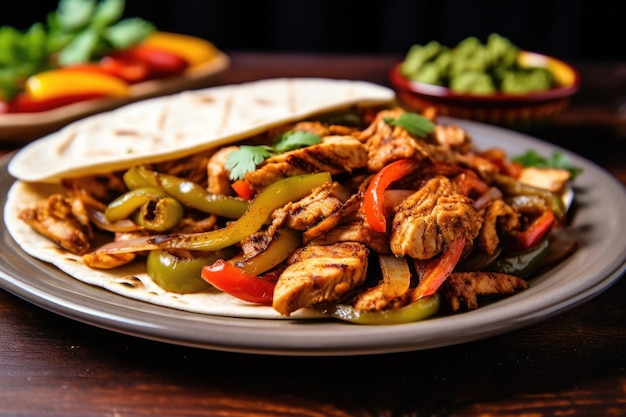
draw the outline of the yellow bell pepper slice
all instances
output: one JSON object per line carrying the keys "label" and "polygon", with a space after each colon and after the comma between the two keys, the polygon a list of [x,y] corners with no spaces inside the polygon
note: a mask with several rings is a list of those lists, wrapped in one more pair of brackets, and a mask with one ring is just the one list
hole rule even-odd
{"label": "yellow bell pepper slice", "polygon": [[188,62],[190,67],[197,66],[212,60],[219,54],[218,49],[210,42],[204,39],[188,35],[166,32],[155,32],[142,42],[142,44],[173,53],[183,58]]}
{"label": "yellow bell pepper slice", "polygon": [[129,95],[129,87],[126,82],[116,77],[103,73],[92,71],[81,71],[73,69],[60,69],[42,72],[34,75],[28,78],[25,85],[25,89],[28,95],[36,100],[44,100],[51,99],[56,97],[89,93],[97,93],[114,97],[125,97]]}

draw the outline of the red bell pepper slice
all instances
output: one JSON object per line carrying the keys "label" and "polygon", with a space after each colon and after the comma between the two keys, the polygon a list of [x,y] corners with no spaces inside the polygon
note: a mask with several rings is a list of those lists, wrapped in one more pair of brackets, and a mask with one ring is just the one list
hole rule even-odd
{"label": "red bell pepper slice", "polygon": [[99,70],[122,79],[131,84],[137,83],[148,79],[150,75],[150,69],[148,65],[144,63],[135,61],[121,59],[113,56],[104,56],[96,66],[95,70]]}
{"label": "red bell pepper slice", "polygon": [[249,273],[230,262],[219,259],[211,265],[204,266],[201,273],[201,278],[216,288],[233,296],[242,300],[263,305],[272,305],[273,295],[277,279],[276,274],[270,273],[258,276]]}
{"label": "red bell pepper slice", "polygon": [[100,93],[90,93],[74,94],[49,98],[47,99],[37,100],[24,93],[20,93],[11,100],[6,106],[6,113],[25,113],[40,112],[50,110],[74,103],[106,97],[106,94]]}
{"label": "red bell pepper slice", "polygon": [[246,180],[241,179],[233,182],[231,186],[238,196],[246,200],[250,200],[255,195],[255,191]]}
{"label": "red bell pepper slice", "polygon": [[364,197],[364,208],[367,220],[372,229],[379,232],[385,232],[387,220],[384,208],[385,206],[385,191],[393,182],[402,178],[413,171],[416,167],[416,161],[408,159],[402,159],[393,162],[383,168],[374,175],[366,190]]}
{"label": "red bell pepper slice", "polygon": [[549,209],[544,211],[541,215],[534,220],[527,229],[515,234],[516,242],[518,247],[515,249],[524,250],[532,247],[537,244],[550,229],[555,220],[554,213]]}
{"label": "red bell pepper slice", "polygon": [[146,65],[148,72],[146,78],[150,79],[170,76],[182,73],[188,68],[189,64],[184,58],[171,52],[145,45],[140,44],[127,49],[114,52],[110,55],[111,59],[116,60],[128,66],[133,65]]}
{"label": "red bell pepper slice", "polygon": [[474,191],[480,195],[484,194],[488,190],[489,186],[484,181],[479,178],[475,172],[469,170],[465,170],[460,174],[459,174],[454,178],[454,182],[456,183],[459,188],[459,192],[464,195],[469,195],[470,191]]}
{"label": "red bell pepper slice", "polygon": [[415,289],[411,293],[411,301],[413,302],[424,297],[427,297],[435,293],[454,269],[462,254],[466,243],[466,238],[458,238],[449,245],[447,249],[440,257],[428,261],[419,266],[420,262],[416,260],[416,265],[418,272],[422,272],[420,275],[420,281]]}

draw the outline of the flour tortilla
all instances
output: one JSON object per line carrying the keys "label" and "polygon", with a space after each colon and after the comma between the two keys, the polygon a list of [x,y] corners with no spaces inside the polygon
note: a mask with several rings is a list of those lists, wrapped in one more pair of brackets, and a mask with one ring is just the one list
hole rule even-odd
{"label": "flour tortilla", "polygon": [[[4,220],[9,233],[26,253],[40,260],[50,263],[73,278],[88,284],[103,288],[119,295],[161,306],[191,312],[221,316],[272,319],[285,318],[270,307],[257,305],[239,300],[218,290],[210,288],[203,292],[188,294],[181,294],[165,291],[150,279],[146,273],[144,259],[113,270],[104,270],[92,269],[84,265],[80,257],[64,250],[48,239],[37,233],[29,226],[18,219],[18,213],[24,209],[33,205],[36,201],[62,189],[57,184],[29,183],[17,180],[9,190],[4,211]],[[304,309],[292,314],[292,319],[321,317],[320,313],[312,309]]]}
{"label": "flour tortilla", "polygon": [[[161,306],[192,312],[222,316],[270,319],[286,318],[270,307],[244,302],[215,289],[189,294],[178,294],[163,290],[147,276],[143,260],[112,270],[91,269],[83,264],[80,257],[65,251],[17,218],[19,213],[39,200],[62,190],[58,182],[61,178],[124,169],[141,162],[158,161],[184,156],[198,150],[222,145],[266,130],[270,127],[312,116],[319,113],[356,105],[382,105],[394,99],[393,93],[386,88],[362,82],[316,79],[273,79],[246,84],[218,87],[135,103],[105,114],[91,117],[32,143],[17,154],[9,165],[10,173],[18,178],[9,191],[4,212],[4,220],[9,233],[26,253],[55,266],[73,278],[123,296]],[[320,313],[312,309],[302,309],[289,317],[296,319],[321,317]]]}
{"label": "flour tortilla", "polygon": [[12,159],[8,168],[11,175],[23,181],[54,183],[64,178],[109,172],[128,168],[139,163],[152,163],[182,157],[206,149],[226,144],[264,131],[269,128],[322,113],[343,109],[352,106],[370,106],[390,103],[395,97],[394,92],[388,88],[367,82],[359,81],[311,78],[275,78],[246,83],[221,86],[185,92],[138,102],[104,113],[83,119],[26,146]]}

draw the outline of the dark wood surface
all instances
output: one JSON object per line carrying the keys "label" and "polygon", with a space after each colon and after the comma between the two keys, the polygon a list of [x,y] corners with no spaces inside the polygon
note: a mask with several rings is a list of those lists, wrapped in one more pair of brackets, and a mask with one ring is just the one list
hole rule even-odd
{"label": "dark wood surface", "polygon": [[[42,309],[0,289],[0,416],[126,417],[131,416],[528,416],[625,416],[626,408],[626,281],[622,279],[603,293],[583,305],[531,327],[479,341],[432,350],[370,356],[340,357],[287,357],[239,354],[191,348],[136,338],[83,324]],[[582,75],[582,89],[568,110],[550,125],[530,133],[570,149],[598,163],[626,185],[626,62],[590,63],[576,63]],[[277,76],[312,76],[365,79],[387,85],[387,70],[398,56],[266,55],[240,52],[232,54],[232,68],[216,81],[223,84]]]}

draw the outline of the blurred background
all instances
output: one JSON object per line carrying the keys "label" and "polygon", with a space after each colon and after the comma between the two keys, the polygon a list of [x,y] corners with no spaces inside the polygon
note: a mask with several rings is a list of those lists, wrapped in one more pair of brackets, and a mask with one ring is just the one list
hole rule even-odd
{"label": "blurred background", "polygon": [[[626,33],[620,1],[600,0],[474,0],[395,0],[379,1],[345,0],[126,0],[126,17],[139,16],[154,23],[160,30],[185,33],[206,38],[223,50],[324,52],[339,53],[405,53],[412,44],[423,44],[434,39],[447,46],[452,46],[471,34],[483,40],[492,32],[501,34],[523,49],[550,54],[562,59],[603,61],[626,59]],[[57,8],[58,0],[21,0],[4,2],[0,14],[0,25],[10,25],[23,30],[36,21],[43,21],[47,13]]]}

